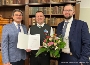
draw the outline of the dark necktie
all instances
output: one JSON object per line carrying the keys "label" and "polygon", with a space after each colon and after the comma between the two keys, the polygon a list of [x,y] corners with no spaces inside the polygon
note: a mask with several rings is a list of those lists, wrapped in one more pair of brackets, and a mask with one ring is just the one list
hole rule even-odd
{"label": "dark necktie", "polygon": [[18,26],[18,32],[21,32],[20,25],[19,23]]}
{"label": "dark necktie", "polygon": [[63,29],[62,31],[62,35],[64,38],[66,30],[68,22],[63,23],[65,24]]}

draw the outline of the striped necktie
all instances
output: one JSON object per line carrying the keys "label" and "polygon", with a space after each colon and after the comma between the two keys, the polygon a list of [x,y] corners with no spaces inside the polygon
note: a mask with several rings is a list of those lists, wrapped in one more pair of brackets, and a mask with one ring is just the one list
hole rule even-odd
{"label": "striped necktie", "polygon": [[67,26],[67,24],[70,22],[66,22],[63,24],[65,24],[63,29],[62,31],[62,35],[64,38],[66,30]]}

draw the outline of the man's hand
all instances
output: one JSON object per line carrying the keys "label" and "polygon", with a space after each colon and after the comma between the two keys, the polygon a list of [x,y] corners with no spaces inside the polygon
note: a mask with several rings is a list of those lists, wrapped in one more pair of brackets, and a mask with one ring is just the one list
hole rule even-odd
{"label": "man's hand", "polygon": [[81,65],[83,65],[82,62]]}
{"label": "man's hand", "polygon": [[31,52],[31,49],[26,49],[26,52]]}
{"label": "man's hand", "polygon": [[10,63],[10,62],[3,64],[6,65],[13,65],[11,64]]}
{"label": "man's hand", "polygon": [[39,49],[42,47],[44,46],[40,46]]}

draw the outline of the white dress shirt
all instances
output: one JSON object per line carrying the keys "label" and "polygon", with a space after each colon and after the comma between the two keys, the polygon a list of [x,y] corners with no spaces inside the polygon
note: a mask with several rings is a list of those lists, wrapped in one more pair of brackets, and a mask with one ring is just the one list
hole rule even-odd
{"label": "white dress shirt", "polygon": [[[24,33],[23,29],[21,25],[21,22],[20,24],[20,28],[22,33]],[[15,21],[14,23],[15,25],[18,30],[18,25]]]}
{"label": "white dress shirt", "polygon": [[[51,26],[50,35],[51,37],[54,33],[53,32],[53,30]],[[43,27],[45,23],[44,23],[41,25],[40,25],[37,23],[38,28],[40,26],[42,26]],[[30,29],[29,27],[28,34],[30,34]]]}
{"label": "white dress shirt", "polygon": [[[66,32],[65,31],[64,41],[66,44],[66,45],[62,50],[62,52],[66,53],[70,53],[69,42],[69,34],[71,26],[73,19],[73,17],[72,17],[67,21],[65,19],[65,22],[69,22],[67,25]],[[64,24],[65,26],[65,23]],[[64,27],[64,26],[63,25],[63,27]]]}

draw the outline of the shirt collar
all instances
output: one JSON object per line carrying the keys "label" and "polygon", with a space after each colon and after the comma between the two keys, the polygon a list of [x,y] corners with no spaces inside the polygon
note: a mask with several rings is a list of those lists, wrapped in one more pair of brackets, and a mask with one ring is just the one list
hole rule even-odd
{"label": "shirt collar", "polygon": [[73,20],[73,16],[67,21],[66,19],[65,22],[67,22],[71,23]]}
{"label": "shirt collar", "polygon": [[[18,24],[14,21],[15,26],[18,26]],[[20,25],[21,27],[21,22]]]}
{"label": "shirt collar", "polygon": [[40,26],[42,26],[43,27],[45,23],[44,23],[41,25],[37,23],[38,28]]}

